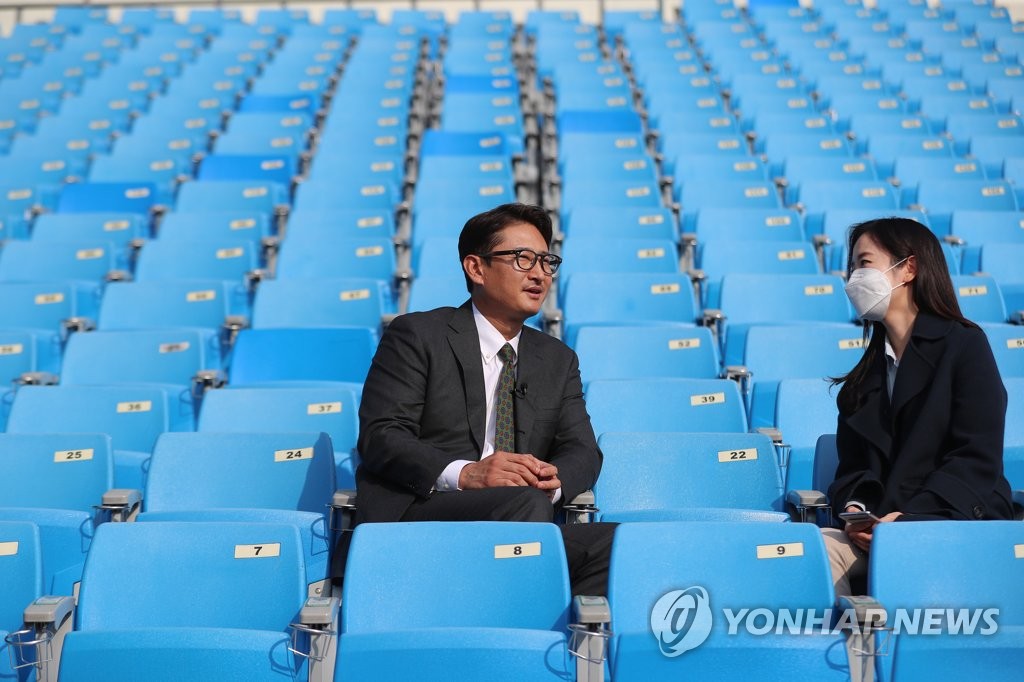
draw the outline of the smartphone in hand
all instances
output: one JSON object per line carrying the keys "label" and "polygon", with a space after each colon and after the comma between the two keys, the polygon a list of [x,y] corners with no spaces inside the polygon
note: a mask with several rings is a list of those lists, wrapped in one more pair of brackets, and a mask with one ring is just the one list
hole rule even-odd
{"label": "smartphone in hand", "polygon": [[839,514],[839,517],[848,524],[857,525],[866,525],[873,522],[876,523],[881,520],[872,513],[868,511],[859,512],[844,512]]}

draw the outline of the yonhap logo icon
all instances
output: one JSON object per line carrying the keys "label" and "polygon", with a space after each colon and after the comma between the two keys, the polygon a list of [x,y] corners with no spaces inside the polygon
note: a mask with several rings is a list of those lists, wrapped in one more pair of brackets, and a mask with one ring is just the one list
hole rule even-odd
{"label": "yonhap logo icon", "polygon": [[663,595],[655,604],[651,612],[650,621],[652,632],[657,640],[661,653],[667,657],[675,657],[694,649],[704,643],[710,634],[712,626],[712,615],[708,595],[705,589],[699,586],[695,586],[682,590],[674,590]]}

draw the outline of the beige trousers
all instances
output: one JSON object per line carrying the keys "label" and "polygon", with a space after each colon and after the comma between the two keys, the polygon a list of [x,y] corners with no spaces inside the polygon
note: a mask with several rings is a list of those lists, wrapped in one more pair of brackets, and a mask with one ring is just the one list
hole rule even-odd
{"label": "beige trousers", "polygon": [[858,578],[866,575],[868,568],[868,554],[853,544],[843,530],[829,528],[821,530],[830,565],[836,596],[851,596],[851,578]]}

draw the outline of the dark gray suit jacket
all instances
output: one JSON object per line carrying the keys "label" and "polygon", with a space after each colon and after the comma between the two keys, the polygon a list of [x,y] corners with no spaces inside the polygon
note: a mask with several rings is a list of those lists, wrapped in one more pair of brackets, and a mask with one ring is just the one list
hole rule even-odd
{"label": "dark gray suit jacket", "polygon": [[[366,379],[360,407],[359,450],[362,462],[357,472],[358,521],[398,521],[415,499],[428,496],[443,468],[456,459],[478,460],[485,438],[485,399],[480,343],[469,300],[458,308],[441,308],[427,312],[406,314],[395,319],[383,336]],[[569,347],[550,336],[524,326],[520,340],[517,366],[516,425],[516,450],[557,465],[562,486],[562,501],[569,500],[595,484],[603,461],[584,403],[577,356]]]}

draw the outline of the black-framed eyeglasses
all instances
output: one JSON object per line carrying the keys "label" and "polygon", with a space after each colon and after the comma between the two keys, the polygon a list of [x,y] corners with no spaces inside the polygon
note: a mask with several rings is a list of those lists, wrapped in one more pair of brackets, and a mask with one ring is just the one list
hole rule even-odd
{"label": "black-framed eyeglasses", "polygon": [[541,269],[545,274],[554,275],[557,271],[563,260],[560,256],[549,253],[540,253],[528,248],[518,248],[509,250],[495,251],[478,255],[482,258],[489,259],[493,257],[509,255],[514,256],[513,265],[519,270],[526,272],[530,271],[539,260],[541,264]]}

